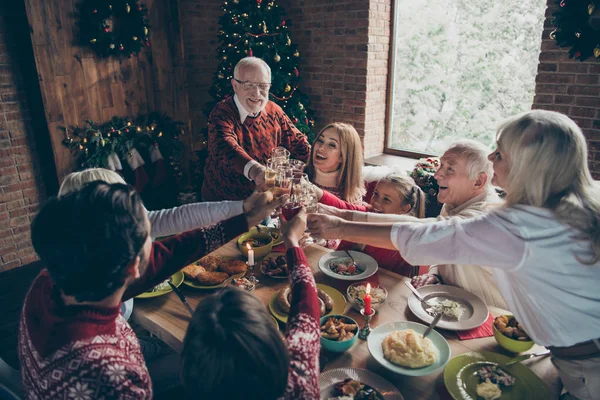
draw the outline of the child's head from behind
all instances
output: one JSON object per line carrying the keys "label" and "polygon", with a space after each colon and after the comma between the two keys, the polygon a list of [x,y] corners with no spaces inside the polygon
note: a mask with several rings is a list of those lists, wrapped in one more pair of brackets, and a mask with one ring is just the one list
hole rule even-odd
{"label": "child's head from behind", "polygon": [[243,399],[248,398],[275,399],[282,396],[286,387],[290,360],[288,350],[263,305],[254,295],[239,289],[229,287],[203,300],[198,307],[190,323],[184,342],[181,372],[187,398],[210,398]]}
{"label": "child's head from behind", "polygon": [[307,170],[310,178],[314,179],[315,169],[325,173],[338,172],[338,184],[342,191],[342,196],[346,201],[353,202],[357,201],[363,196],[364,183],[362,177],[362,170],[364,162],[361,141],[357,131],[351,124],[337,122],[326,125],[316,137],[309,160]]}
{"label": "child's head from behind", "polygon": [[388,214],[411,214],[418,218],[424,218],[425,214],[425,195],[418,185],[410,177],[392,173],[388,175],[379,181],[375,189],[371,201],[372,211]]}

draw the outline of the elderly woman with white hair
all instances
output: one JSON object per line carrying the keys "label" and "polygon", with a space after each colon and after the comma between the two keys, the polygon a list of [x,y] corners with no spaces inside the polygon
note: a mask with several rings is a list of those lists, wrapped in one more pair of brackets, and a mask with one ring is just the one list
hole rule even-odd
{"label": "elderly woman with white hair", "polygon": [[454,219],[428,224],[402,223],[377,225],[349,222],[330,216],[314,214],[309,216],[309,227],[316,236],[335,237],[366,242],[380,247],[397,248],[410,263],[429,263],[486,264],[494,268],[496,282],[510,309],[536,343],[550,349],[553,362],[568,394],[582,400],[597,399],[600,392],[600,289],[600,188],[591,176],[588,166],[586,139],[578,126],[566,116],[555,112],[535,110],[510,118],[501,125],[497,134],[497,150],[488,155],[494,166],[493,184],[503,187],[507,194],[504,206],[478,217],[465,220]]}
{"label": "elderly woman with white hair", "polygon": [[[438,200],[444,205],[438,218],[419,219],[408,215],[369,213],[354,211],[343,211],[322,206],[323,212],[356,222],[403,222],[430,223],[450,219],[463,219],[472,218],[483,214],[491,207],[499,205],[501,201],[491,184],[492,164],[488,159],[489,149],[481,143],[471,140],[461,140],[452,144],[442,155],[440,167],[434,176],[439,186]],[[506,304],[493,279],[492,269],[483,265],[467,265],[445,264],[432,265],[427,274],[415,276],[412,281],[414,286],[419,287],[424,285],[442,283],[460,287],[478,296],[488,305],[506,309]]]}

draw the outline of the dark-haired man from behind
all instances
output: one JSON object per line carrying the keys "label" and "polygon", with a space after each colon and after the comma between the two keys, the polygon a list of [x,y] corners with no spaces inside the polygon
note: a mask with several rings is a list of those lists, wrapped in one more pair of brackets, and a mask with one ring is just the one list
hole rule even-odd
{"label": "dark-haired man from behind", "polygon": [[19,354],[21,362],[23,387],[26,398],[152,399],[151,380],[136,335],[119,312],[121,302],[146,291],[189,263],[227,242],[264,218],[280,201],[272,201],[268,194],[255,194],[244,204],[246,213],[209,228],[198,229],[174,236],[162,242],[153,243],[149,237],[150,225],[138,194],[126,185],[92,182],[81,190],[57,199],[52,199],[44,205],[32,223],[32,241],[35,249],[46,267],[34,281],[24,302],[19,335]]}

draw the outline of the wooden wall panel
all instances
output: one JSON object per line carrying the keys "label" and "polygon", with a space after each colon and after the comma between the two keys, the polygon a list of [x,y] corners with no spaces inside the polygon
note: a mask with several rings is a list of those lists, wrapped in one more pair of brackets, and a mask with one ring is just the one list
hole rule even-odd
{"label": "wooden wall panel", "polygon": [[[179,15],[178,0],[144,0],[149,11],[151,47],[143,50],[138,57],[120,59],[97,57],[89,47],[77,45],[77,0],[25,0],[38,75],[52,146],[59,181],[75,169],[74,158],[62,144],[64,133],[57,127],[81,125],[88,119],[99,122],[107,121],[115,115],[133,117],[153,111],[165,113],[175,119],[185,122],[189,131],[190,121],[188,97],[185,85],[184,55]],[[182,138],[191,149],[191,139],[189,135]]]}

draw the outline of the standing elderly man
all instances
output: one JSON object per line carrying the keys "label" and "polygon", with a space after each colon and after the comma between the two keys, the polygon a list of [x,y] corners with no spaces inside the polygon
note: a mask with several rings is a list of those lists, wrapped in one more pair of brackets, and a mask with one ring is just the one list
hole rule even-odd
{"label": "standing elderly man", "polygon": [[299,131],[280,107],[268,99],[271,83],[271,69],[261,58],[247,57],[238,62],[234,70],[234,78],[231,82],[236,95],[217,104],[211,113],[209,119],[208,156],[206,160],[202,196],[206,201],[229,200],[239,200],[248,197],[254,189],[254,182],[260,186],[264,181],[264,169],[262,165],[270,156],[273,148],[282,146],[290,151],[292,158],[306,161],[311,150],[306,136]]}
{"label": "standing elderly man", "polygon": [[[478,216],[487,211],[490,206],[499,205],[501,202],[491,184],[493,171],[492,164],[487,157],[489,149],[476,141],[468,140],[461,140],[451,145],[442,156],[440,167],[434,176],[439,186],[438,201],[444,204],[438,218],[419,219],[404,215],[366,213],[354,211],[346,211],[336,210],[326,206],[322,208],[324,212],[348,220],[358,222],[435,222],[440,220],[456,218],[465,219]],[[418,287],[428,284],[442,283],[460,287],[477,295],[488,305],[506,309],[506,304],[493,279],[490,267],[472,265],[467,267],[450,264],[432,266],[427,274],[414,277],[413,284]],[[342,232],[342,237],[335,236],[339,239],[344,239]]]}

